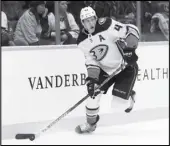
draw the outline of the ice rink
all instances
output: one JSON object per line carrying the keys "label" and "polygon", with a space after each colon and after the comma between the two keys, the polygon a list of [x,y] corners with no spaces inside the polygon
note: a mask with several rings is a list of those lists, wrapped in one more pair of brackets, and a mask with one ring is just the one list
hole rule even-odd
{"label": "ice rink", "polygon": [[17,140],[13,139],[7,140],[2,140],[1,144],[4,145],[8,145],[6,144],[13,145],[63,145],[65,144],[70,145],[84,145],[96,145],[94,144],[103,145],[110,145],[108,144],[117,145],[135,145],[133,144],[140,145],[168,145],[169,143],[169,119],[161,119],[157,120],[153,120],[151,121],[139,122],[121,125],[116,125],[104,127],[98,127],[94,133],[92,134],[86,135],[79,135],[74,132],[75,131],[48,133],[46,133],[33,141],[25,140]]}

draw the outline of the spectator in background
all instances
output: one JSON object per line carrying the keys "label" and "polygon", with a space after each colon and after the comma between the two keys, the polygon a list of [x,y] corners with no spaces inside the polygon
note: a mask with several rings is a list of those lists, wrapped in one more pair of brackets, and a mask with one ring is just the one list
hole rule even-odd
{"label": "spectator in background", "polygon": [[128,24],[132,24],[136,25],[136,1],[117,1],[116,4],[116,12],[117,10],[116,14],[117,20],[123,23]]}
{"label": "spectator in background", "polygon": [[70,1],[68,5],[68,11],[71,12],[71,15],[72,13],[74,17],[76,22],[81,30],[83,27],[81,23],[80,16],[80,12],[82,8],[86,6],[84,1]]}
{"label": "spectator in background", "polygon": [[1,46],[14,46],[14,44],[12,40],[12,35],[9,33],[8,28],[8,20],[6,15],[2,10],[1,13]]}
{"label": "spectator in background", "polygon": [[96,14],[99,18],[104,17],[115,17],[115,15],[114,15],[116,10],[115,6],[115,2],[113,1],[84,1],[85,5],[85,6],[89,6],[93,8],[96,12]]}
{"label": "spectator in background", "polygon": [[96,12],[96,13],[99,18],[102,17],[111,17],[115,19],[115,12],[117,11],[115,5],[115,1],[70,1],[68,5],[68,10],[73,14],[75,19],[77,23],[81,30],[82,28],[83,30],[83,26],[82,25],[79,16],[80,18],[80,13],[81,9],[87,6],[89,6],[93,8]]}
{"label": "spectator in background", "polygon": [[1,29],[8,30],[8,21],[7,16],[2,10],[1,12]]}
{"label": "spectator in background", "polygon": [[[76,44],[76,41],[78,37],[79,33],[79,28],[72,14],[67,11],[67,6],[68,2],[66,1],[59,1],[59,8],[60,24],[60,30],[61,44]],[[48,8],[54,11],[53,12],[51,11],[48,15],[48,22],[51,33],[52,31],[51,36],[54,37],[55,37],[55,24],[54,7],[54,2],[50,1],[52,2],[47,2],[47,8]]]}
{"label": "spectator in background", "polygon": [[7,32],[8,28],[8,22],[6,14],[2,11],[1,12],[1,46],[8,46],[9,42],[9,36]]}
{"label": "spectator in background", "polygon": [[25,1],[2,1],[2,11],[4,11],[7,16],[8,21],[10,29],[11,28],[14,32],[17,24],[17,22],[21,16],[24,12],[25,10],[23,8],[24,4],[25,6]]}
{"label": "spectator in background", "polygon": [[[47,15],[48,10],[49,9],[45,8],[45,2],[43,1],[32,1],[30,4],[30,9],[26,10],[19,20],[17,24],[16,30],[15,32],[14,43],[19,46],[32,45],[39,45],[39,39],[43,30],[41,25],[42,23],[41,23],[43,20],[43,23],[48,22],[46,21],[48,20],[44,21],[44,19],[47,19]],[[44,25],[46,24],[42,24]]]}
{"label": "spectator in background", "polygon": [[158,9],[159,11],[152,16],[151,25],[150,32],[153,33],[158,32],[160,31],[164,36],[166,40],[169,40],[169,2],[165,2],[163,3],[159,3],[158,7],[160,8]]}

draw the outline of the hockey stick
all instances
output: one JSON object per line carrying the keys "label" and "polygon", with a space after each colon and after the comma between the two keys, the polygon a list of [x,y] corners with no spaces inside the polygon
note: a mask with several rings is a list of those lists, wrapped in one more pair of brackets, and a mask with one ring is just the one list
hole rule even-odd
{"label": "hockey stick", "polygon": [[[89,97],[89,94],[88,94],[78,102],[64,113],[52,122],[46,127],[39,132],[40,133],[34,134],[29,133],[31,134],[21,134],[23,133],[17,134],[15,138],[18,139],[30,139],[32,141],[36,138],[40,136],[40,135],[48,130],[53,126],[61,119],[63,118],[78,106]],[[122,64],[118,69],[105,80],[102,84],[98,86],[95,90],[100,89],[102,87],[113,77],[123,69],[122,66]]]}

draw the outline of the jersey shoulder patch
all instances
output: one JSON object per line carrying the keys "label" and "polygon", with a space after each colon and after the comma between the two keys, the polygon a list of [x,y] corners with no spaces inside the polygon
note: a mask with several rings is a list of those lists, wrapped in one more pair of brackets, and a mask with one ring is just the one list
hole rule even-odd
{"label": "jersey shoulder patch", "polygon": [[98,21],[97,22],[96,27],[95,34],[99,33],[103,31],[105,31],[111,26],[112,22],[111,18],[105,17],[101,18],[100,17]]}
{"label": "jersey shoulder patch", "polygon": [[106,21],[107,20],[106,17],[101,17],[103,18],[99,18],[98,23],[101,25],[103,25]]}

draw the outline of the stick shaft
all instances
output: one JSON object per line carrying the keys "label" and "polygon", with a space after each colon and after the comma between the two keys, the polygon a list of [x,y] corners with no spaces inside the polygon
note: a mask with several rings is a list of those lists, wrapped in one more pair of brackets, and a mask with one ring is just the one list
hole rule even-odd
{"label": "stick shaft", "polygon": [[[71,112],[73,110],[83,102],[89,97],[88,93],[86,96],[79,101],[73,106],[60,116],[52,122],[45,128],[35,135],[36,138],[40,136],[40,135],[48,130],[54,125],[61,119]],[[96,90],[101,88],[102,87],[113,77],[119,72],[120,72],[120,71],[122,68],[122,66],[121,66],[112,74],[100,85],[96,88]]]}

